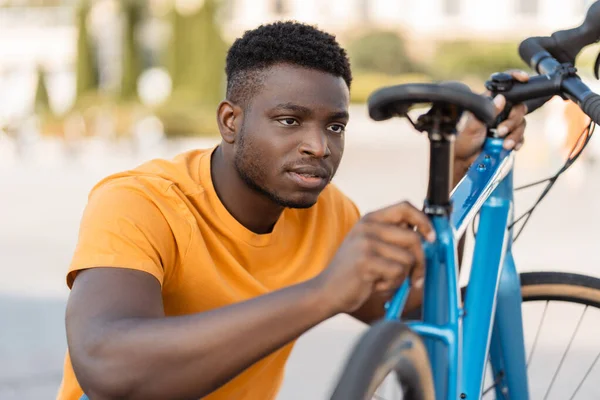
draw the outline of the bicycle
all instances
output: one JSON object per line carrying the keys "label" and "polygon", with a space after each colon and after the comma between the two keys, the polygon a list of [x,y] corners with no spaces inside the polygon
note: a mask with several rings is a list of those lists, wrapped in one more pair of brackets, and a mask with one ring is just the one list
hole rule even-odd
{"label": "bicycle", "polygon": [[[354,349],[332,395],[331,400],[358,400],[381,398],[375,391],[391,372],[402,388],[403,398],[409,400],[454,399],[480,399],[484,391],[484,373],[489,359],[493,375],[493,389],[497,399],[529,399],[528,364],[524,343],[522,302],[546,301],[542,323],[549,301],[564,301],[583,305],[600,309],[600,279],[566,272],[538,272],[518,274],[512,254],[512,244],[520,232],[515,233],[515,224],[529,217],[560,175],[574,162],[589,140],[595,123],[600,123],[600,96],[592,92],[580,79],[574,66],[576,57],[584,47],[600,40],[600,0],[589,8],[584,23],[577,28],[557,32],[549,37],[532,37],[523,41],[519,48],[520,57],[538,73],[526,83],[515,82],[509,74],[494,74],[486,85],[493,95],[501,93],[507,98],[507,108],[497,118],[490,99],[473,93],[466,87],[455,84],[406,84],[379,89],[370,96],[368,103],[370,118],[379,121],[406,116],[416,130],[427,133],[430,142],[429,185],[424,207],[436,230],[437,243],[423,245],[426,258],[426,272],[421,320],[402,322],[400,317],[411,285],[406,280],[387,305],[385,318],[367,330]],[[522,218],[515,219],[513,207],[513,152],[504,150],[494,127],[508,115],[511,104],[527,102],[530,113],[555,95],[572,100],[592,119],[579,145],[556,175],[535,184],[548,182],[538,201]],[[483,150],[456,188],[450,192],[453,142],[457,124],[464,111],[469,111],[488,127],[488,135]],[[458,285],[457,242],[477,214],[479,219],[469,283],[462,292]],[[430,109],[413,122],[408,113],[414,106],[430,105]],[[565,353],[545,396],[547,396],[565,357]],[[600,67],[600,55],[596,63],[596,78]],[[572,397],[580,390],[581,382]]]}

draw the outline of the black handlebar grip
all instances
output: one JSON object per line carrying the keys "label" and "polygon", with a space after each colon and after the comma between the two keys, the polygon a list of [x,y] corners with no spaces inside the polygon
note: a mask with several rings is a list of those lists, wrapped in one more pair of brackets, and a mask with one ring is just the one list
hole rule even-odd
{"label": "black handlebar grip", "polygon": [[550,49],[546,49],[553,55],[556,60],[562,63],[567,62],[574,65],[576,57],[581,51],[585,47],[600,40],[600,1],[596,1],[588,10],[584,22],[579,27],[572,29],[559,31],[552,34],[555,44],[554,48]]}
{"label": "black handlebar grip", "polygon": [[600,40],[600,1],[596,1],[588,10],[584,22],[578,27],[571,29],[558,31],[554,33],[549,37],[532,37],[525,40],[519,45],[519,53],[523,61],[536,70],[539,61],[547,56],[551,56],[560,63],[570,63],[574,66],[576,57],[581,51],[585,47]]}
{"label": "black handlebar grip", "polygon": [[522,60],[533,69],[537,70],[538,62],[543,58],[551,56],[551,54],[546,50],[554,45],[554,41],[551,37],[530,37],[521,42],[519,49],[519,54]]}
{"label": "black handlebar grip", "polygon": [[594,93],[587,96],[581,104],[581,108],[583,112],[589,116],[596,124],[600,124],[600,95]]}

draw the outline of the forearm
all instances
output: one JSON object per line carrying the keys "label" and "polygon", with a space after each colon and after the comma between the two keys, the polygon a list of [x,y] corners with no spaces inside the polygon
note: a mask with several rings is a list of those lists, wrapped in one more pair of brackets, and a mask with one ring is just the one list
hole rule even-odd
{"label": "forearm", "polygon": [[91,394],[96,390],[101,398],[122,397],[136,399],[200,398],[219,387],[265,356],[286,344],[320,322],[336,314],[317,294],[313,283],[307,282],[247,301],[220,309],[189,316],[154,318],[150,319],[123,319],[106,324],[103,330],[96,336],[93,344],[87,346],[85,358],[78,369],[84,369],[83,376],[89,377]]}

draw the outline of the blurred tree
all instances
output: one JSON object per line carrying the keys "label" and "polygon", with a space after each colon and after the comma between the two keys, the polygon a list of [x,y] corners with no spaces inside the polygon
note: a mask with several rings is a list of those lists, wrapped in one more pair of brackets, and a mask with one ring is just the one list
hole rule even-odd
{"label": "blurred tree", "polygon": [[525,65],[519,56],[517,43],[503,42],[453,41],[438,43],[436,53],[430,67],[431,74],[438,79],[463,79],[464,77],[471,76],[482,80],[486,80],[493,73],[515,68],[527,70],[527,65]]}
{"label": "blurred tree", "polygon": [[387,31],[373,31],[353,41],[348,47],[348,51],[353,70],[360,72],[370,72],[394,75],[415,72],[416,69],[406,50],[405,44],[403,39],[398,33]]}
{"label": "blurred tree", "polygon": [[53,111],[51,107],[47,86],[46,75],[41,65],[38,65],[37,70],[37,81],[35,95],[33,105],[33,114],[36,116],[39,123],[39,132],[45,136],[61,136],[64,131],[63,121],[61,116],[57,116]]}
{"label": "blurred tree", "polygon": [[140,1],[134,0],[122,1],[122,7],[125,18],[125,26],[123,38],[122,57],[122,69],[120,91],[119,95],[120,99],[125,101],[137,99],[138,94],[137,89],[137,83],[142,71],[142,64],[141,53],[136,41],[136,35],[137,29],[142,19],[145,4]]}
{"label": "blurred tree", "polygon": [[215,0],[205,0],[201,7],[189,14],[183,15],[175,9],[172,15],[173,32],[172,43],[170,47],[169,68],[173,84],[173,96],[182,98],[188,101],[214,106],[221,100],[224,94],[224,66],[226,51],[226,45],[221,36],[219,28],[215,21],[215,17],[217,5]]}
{"label": "blurred tree", "polygon": [[82,0],[77,10],[77,26],[78,30],[77,47],[76,78],[76,102],[80,100],[85,95],[98,89],[98,78],[95,58],[87,27],[87,19],[90,8],[90,3],[86,0]]}
{"label": "blurred tree", "polygon": [[44,72],[40,65],[37,69],[37,82],[35,95],[33,107],[34,113],[38,115],[46,115],[52,113],[46,81]]}
{"label": "blurred tree", "polygon": [[155,110],[162,122],[167,136],[211,135],[216,133],[215,118],[215,108],[225,95],[225,79],[224,69],[227,46],[221,36],[219,27],[215,20],[217,8],[221,3],[216,0],[197,1],[199,7],[178,10],[175,6],[170,15],[172,30],[171,42],[167,49],[167,65],[172,81],[172,93],[168,101]]}

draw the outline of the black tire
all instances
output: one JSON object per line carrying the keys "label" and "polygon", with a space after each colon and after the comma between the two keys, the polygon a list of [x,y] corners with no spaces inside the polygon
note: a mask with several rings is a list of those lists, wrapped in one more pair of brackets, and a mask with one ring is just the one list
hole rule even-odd
{"label": "black tire", "polygon": [[390,321],[382,320],[369,329],[361,338],[350,357],[340,378],[331,400],[361,400],[370,399],[377,388],[389,373],[395,371],[403,390],[405,400],[435,400],[433,381],[426,350],[420,337],[399,321]]}
{"label": "black tire", "polygon": [[572,273],[554,272],[530,272],[520,274],[523,301],[534,301],[538,300],[561,301],[581,304],[586,305],[600,309],[600,279],[594,277]]}

